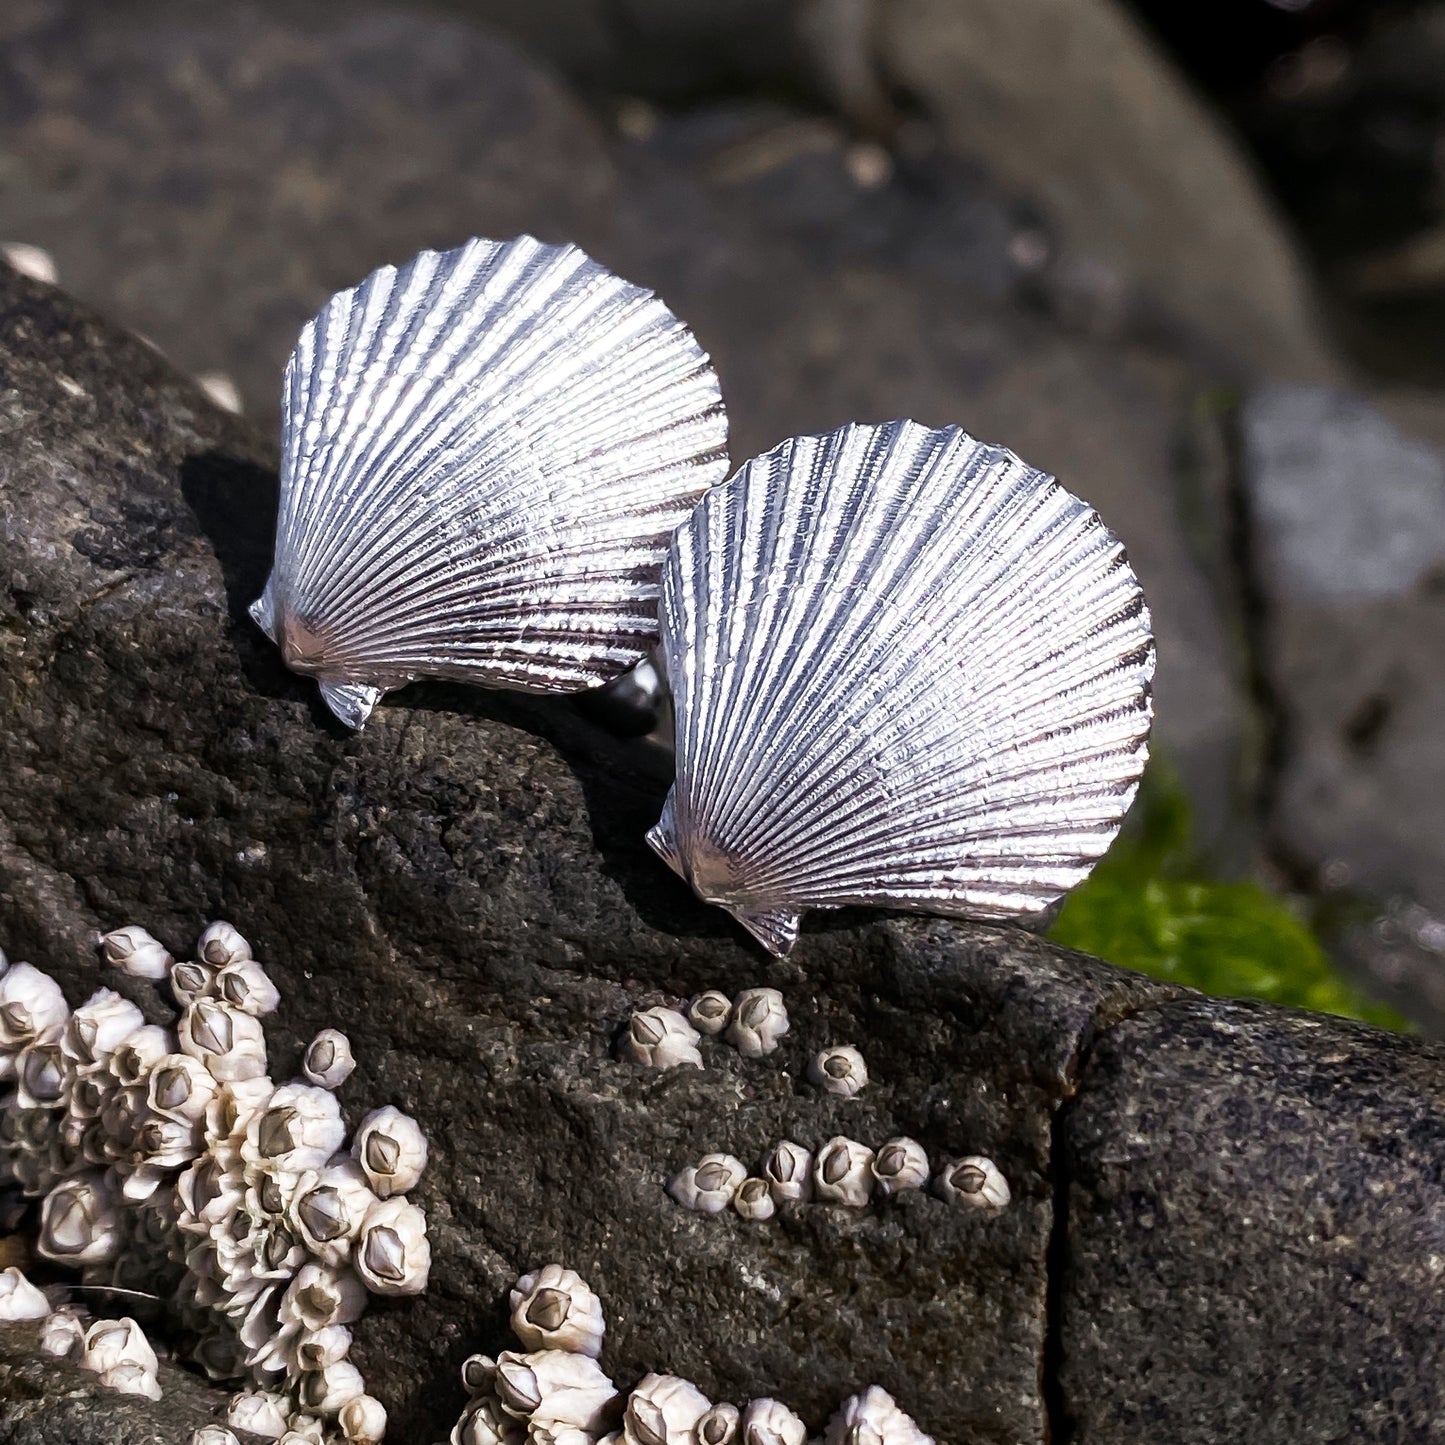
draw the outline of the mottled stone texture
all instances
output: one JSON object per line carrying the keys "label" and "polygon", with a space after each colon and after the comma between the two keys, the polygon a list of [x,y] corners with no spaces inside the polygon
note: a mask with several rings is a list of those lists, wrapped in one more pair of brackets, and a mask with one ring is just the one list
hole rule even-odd
{"label": "mottled stone texture", "polygon": [[1080,1069],[1077,1098],[1061,1112],[1058,1164],[1067,1183],[1067,1248],[1060,1280],[1061,1397],[1067,1406],[1062,1438],[1080,1441],[1436,1441],[1445,1439],[1445,1049],[1337,1021],[1244,1004],[1190,998],[1138,1013],[1098,1038]]}

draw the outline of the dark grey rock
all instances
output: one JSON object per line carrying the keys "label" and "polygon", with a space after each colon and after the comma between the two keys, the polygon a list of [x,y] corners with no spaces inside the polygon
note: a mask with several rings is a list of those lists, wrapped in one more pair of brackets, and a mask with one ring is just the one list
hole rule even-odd
{"label": "dark grey rock", "polygon": [[[4,375],[4,531],[0,535],[0,934],[8,951],[54,971],[75,1003],[105,978],[92,945],[97,929],[139,920],[177,951],[212,917],[233,920],[269,967],[285,1002],[269,1026],[273,1074],[285,1078],[316,1029],[344,1029],[360,1063],[340,1095],[349,1120],[386,1101],[415,1114],[431,1139],[432,1161],[420,1191],[435,1251],[431,1287],[420,1300],[378,1303],[357,1328],[353,1356],[408,1442],[443,1437],[462,1404],[455,1368],[469,1351],[504,1346],[505,1290],[516,1274],[554,1259],[577,1269],[598,1289],[609,1318],[604,1363],[624,1385],[652,1368],[680,1373],[728,1399],[774,1392],[802,1409],[815,1429],[855,1387],[881,1382],[947,1442],[1041,1439],[1051,1123],[1078,1042],[1106,1015],[1168,991],[1019,934],[911,921],[816,920],[791,961],[773,965],[669,874],[642,842],[666,788],[647,760],[587,728],[570,702],[530,703],[458,688],[415,687],[378,712],[361,735],[343,736],[241,611],[265,575],[276,488],[267,453],[136,340],[113,333],[47,289],[0,272],[0,375]],[[841,1132],[872,1142],[909,1132],[937,1155],[989,1152],[1014,1186],[1014,1205],[992,1219],[921,1194],[860,1214],[809,1205],[763,1227],[685,1214],[662,1191],[665,1176],[714,1148],[751,1160],[782,1136],[814,1146]],[[765,980],[785,989],[795,1026],[776,1058],[755,1064],[710,1044],[706,1070],[655,1074],[615,1059],[614,1041],[634,1006]],[[853,1102],[827,1098],[803,1081],[806,1061],[825,1042],[863,1045],[874,1082]],[[160,1012],[155,989],[111,974],[104,980]]]}
{"label": "dark grey rock", "polygon": [[[435,1263],[425,1296],[376,1304],[357,1327],[354,1356],[406,1442],[443,1438],[463,1402],[455,1370],[465,1354],[505,1344],[505,1291],[517,1273],[553,1259],[576,1268],[599,1290],[608,1315],[603,1363],[624,1387],[649,1368],[680,1372],[724,1398],[774,1393],[799,1406],[815,1430],[845,1395],[873,1381],[888,1386],[944,1445],[1060,1440],[1071,1418],[1098,1439],[1139,1439],[1117,1422],[1137,1400],[1155,1412],[1159,1445],[1204,1445],[1241,1438],[1222,1385],[1182,1424],[1179,1402],[1202,1389],[1199,1338],[1298,1346],[1280,1367],[1296,1399],[1341,1400],[1338,1376],[1381,1402],[1354,1438],[1389,1440],[1387,1413],[1413,1421],[1438,1404],[1438,1334],[1331,1332],[1328,1356],[1299,1323],[1301,1304],[1363,1309],[1387,1324],[1440,1309],[1428,1271],[1440,1230],[1440,1050],[1334,1022],[1198,1000],[1016,932],[862,915],[813,917],[793,959],[772,964],[664,870],[641,841],[665,787],[653,754],[591,729],[573,705],[422,685],[389,700],[360,735],[343,735],[242,613],[266,572],[275,487],[269,450],[146,349],[53,291],[0,270],[0,583],[0,940],[61,978],[73,1003],[104,980],[164,1018],[157,990],[99,967],[93,940],[100,928],[135,920],[183,950],[209,918],[228,917],[250,937],[283,994],[269,1027],[274,1075],[285,1078],[316,1029],[336,1025],[351,1035],[360,1066],[340,1094],[349,1123],[384,1101],[413,1112],[431,1137],[432,1162],[416,1196],[428,1211]],[[1013,1204],[989,1218],[921,1194],[859,1212],[794,1205],[768,1226],[686,1215],[664,1196],[664,1176],[713,1147],[751,1158],[782,1135],[813,1145],[838,1132],[873,1142],[900,1131],[919,1137],[933,1154],[988,1152],[1011,1182]],[[0,1438],[20,1444],[182,1439],[222,1402],[201,1384],[161,1407],[100,1396],[5,1338],[0,1355]],[[786,991],[795,1027],[774,1059],[750,1063],[710,1042],[706,1069],[655,1074],[615,1059],[614,1042],[632,1007],[766,980]],[[803,1077],[813,1050],[843,1040],[863,1046],[873,1080],[854,1101],[822,1097]],[[1342,1222],[1335,1246],[1366,1278],[1319,1281],[1322,1197]],[[1122,1307],[1134,1298],[1164,1308],[1192,1309],[1170,1351]],[[1243,1173],[1277,1259],[1249,1236],[1229,1166]],[[1284,1409],[1252,1421],[1252,1441],[1310,1439]],[[1153,1227],[1131,1217],[1130,1161],[1154,1196]],[[1254,1389],[1261,1366],[1225,1358]]]}
{"label": "dark grey rock", "polygon": [[1191,998],[1141,1010],[1099,1037],[1080,1065],[1077,1099],[1063,1108],[1056,1133],[1067,1190],[1067,1250],[1061,1253],[1058,1353],[1065,1423],[1058,1437],[1087,1445],[1141,1441],[1440,1441],[1445,1430],[1445,1050],[1344,1022],[1278,1011],[1262,1005]]}
{"label": "dark grey rock", "polygon": [[[1445,682],[1439,661],[1445,656],[1445,453],[1406,434],[1371,404],[1346,394],[1275,385],[1252,394],[1241,412],[1241,475],[1261,603],[1260,657],[1278,714],[1279,737],[1272,824],[1283,851],[1326,893],[1355,893],[1390,909],[1379,926],[1397,942],[1351,929],[1349,946],[1423,1023],[1445,1030],[1445,843]],[[1397,926],[1413,909],[1428,915],[1407,927]]]}

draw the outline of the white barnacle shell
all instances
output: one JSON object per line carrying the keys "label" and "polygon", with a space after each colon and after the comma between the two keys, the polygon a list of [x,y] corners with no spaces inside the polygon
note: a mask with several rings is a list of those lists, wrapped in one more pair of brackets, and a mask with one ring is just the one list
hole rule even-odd
{"label": "white barnacle shell", "polygon": [[934,1445],[932,1441],[896,1403],[890,1394],[878,1386],[871,1386],[861,1394],[850,1397],[833,1417],[825,1432],[823,1445]]}
{"label": "white barnacle shell", "polygon": [[347,1035],[337,1030],[328,1028],[319,1032],[308,1046],[303,1057],[302,1068],[303,1077],[311,1084],[334,1090],[347,1080],[355,1068],[355,1061]]}
{"label": "white barnacle shell", "polygon": [[288,1428],[289,1402],[285,1395],[271,1391],[249,1390],[234,1395],[228,1403],[227,1425],[267,1438],[280,1439]]}
{"label": "white barnacle shell", "polygon": [[480,1353],[466,1357],[460,1369],[460,1376],[464,1387],[472,1398],[492,1393],[496,1374],[497,1364],[496,1358]]}
{"label": "white barnacle shell", "polygon": [[776,1399],[764,1398],[750,1401],[742,1413],[740,1424],[740,1445],[806,1445],[807,1431],[804,1422],[792,1411]]}
{"label": "white barnacle shell", "polygon": [[635,664],[654,640],[656,577],[669,536],[704,491],[726,475],[725,424],[717,380],[696,341],[655,296],[620,280],[572,246],[549,246],[525,236],[503,244],[479,239],[444,254],[426,250],[400,268],[385,267],[333,298],[304,329],[287,366],[283,404],[282,482],[273,571],[251,614],[295,671],[316,678],[326,703],[346,725],[360,728],[382,694],[423,675],[546,694],[598,686]]}
{"label": "white barnacle shell", "polygon": [[1121,545],[1092,509],[1006,450],[980,444],[961,431],[899,421],[786,440],[707,495],[675,535],[663,572],[660,637],[676,713],[676,781],[649,842],[703,899],[726,908],[774,955],[789,952],[805,909],[864,905],[991,920],[1036,916],[1084,878],[1111,842],[1136,791],[1147,752],[1154,654],[1148,609]]}
{"label": "white barnacle shell", "polygon": [[737,1190],[732,1201],[733,1208],[742,1218],[754,1221],[764,1221],[773,1217],[776,1211],[776,1205],[768,1180],[760,1177],[749,1177],[744,1180]]}
{"label": "white barnacle shell", "polygon": [[840,1203],[854,1207],[866,1205],[870,1199],[874,1182],[872,1171],[874,1152],[863,1144],[843,1137],[835,1137],[827,1142],[818,1152],[814,1162],[813,1177],[815,1197],[820,1201]]}
{"label": "white barnacle shell", "polygon": [[220,1082],[229,1082],[254,1079],[264,1074],[266,1066],[265,1034],[258,1019],[217,1000],[202,997],[183,1012],[178,1027],[178,1038],[182,1050],[200,1060]]}
{"label": "white barnacle shell", "polygon": [[524,1354],[507,1351],[498,1356],[495,1389],[503,1410],[534,1425],[567,1425],[597,1434],[617,1393],[611,1381],[592,1357],[561,1350],[544,1350]]}
{"label": "white barnacle shell", "polygon": [[724,1402],[712,1406],[697,1422],[694,1433],[697,1445],[731,1445],[739,1430],[741,1414],[737,1406]]}
{"label": "white barnacle shell", "polygon": [[921,1144],[910,1138],[899,1136],[888,1140],[878,1149],[871,1166],[873,1177],[880,1192],[886,1196],[907,1190],[921,1188],[928,1182],[930,1167],[926,1152]]}
{"label": "white barnacle shell", "polygon": [[132,924],[112,931],[102,937],[101,944],[106,961],[119,968],[129,976],[155,980],[167,979],[174,960],[166,948],[144,929]]}
{"label": "white barnacle shell", "polygon": [[725,1037],[744,1057],[756,1059],[771,1053],[789,1029],[790,1024],[781,993],[775,988],[762,987],[745,990],[738,994]]}
{"label": "white barnacle shell", "polygon": [[25,1320],[44,1319],[50,1314],[50,1305],[44,1294],[16,1267],[9,1267],[0,1272],[0,1321],[8,1322]]}
{"label": "white barnacle shell", "polygon": [[527,1436],[526,1426],[519,1418],[507,1412],[496,1397],[488,1395],[475,1399],[469,1404],[450,1435],[450,1445],[519,1445]]}
{"label": "white barnacle shell", "polygon": [[738,1188],[747,1176],[746,1168],[735,1157],[725,1154],[710,1154],[702,1158],[696,1166],[688,1166],[670,1181],[667,1187],[669,1195],[682,1207],[704,1214],[718,1214],[730,1205]]}
{"label": "white barnacle shell", "polygon": [[528,1445],[597,1445],[597,1437],[589,1432],[567,1424],[532,1424],[528,1430]]}
{"label": "white barnacle shell", "polygon": [[425,1136],[414,1119],[392,1106],[386,1106],[367,1114],[353,1137],[351,1152],[362,1168],[373,1190],[382,1199],[407,1192],[418,1182],[427,1162],[428,1152]]}
{"label": "white barnacle shell", "polygon": [[115,1320],[98,1320],[87,1329],[84,1337],[81,1362],[86,1368],[101,1374],[123,1363],[134,1364],[152,1373],[157,1370],[157,1358],[143,1331],[133,1318],[127,1317]]}
{"label": "white barnacle shell", "polygon": [[62,1027],[56,1026],[40,1031],[19,1053],[16,1060],[16,1095],[20,1107],[27,1109],[47,1109],[62,1105],[70,1070],[63,1048]]}
{"label": "white barnacle shell", "polygon": [[132,1035],[144,1025],[145,1020],[138,1007],[110,989],[101,988],[71,1014],[66,1023],[63,1038],[66,1056],[82,1069],[103,1063]]}
{"label": "white barnacle shell", "polygon": [[794,1142],[785,1140],[777,1143],[763,1160],[761,1172],[766,1179],[775,1202],[781,1203],[787,1200],[809,1200],[812,1196],[812,1153]]}
{"label": "white barnacle shell", "polygon": [[189,1445],[240,1445],[239,1439],[232,1430],[225,1426],[211,1424],[196,1429],[189,1438]]}
{"label": "white barnacle shell", "polygon": [[250,1117],[241,1154],[248,1163],[258,1163],[267,1169],[294,1174],[320,1168],[344,1144],[346,1129],[335,1094],[321,1087],[303,1083],[290,1083],[275,1089],[265,1107]]}
{"label": "white barnacle shell", "polygon": [[374,1394],[354,1394],[337,1413],[337,1422],[349,1445],[379,1445],[386,1434],[386,1408]]}
{"label": "white barnacle shell", "polygon": [[321,1415],[335,1415],[345,1403],[365,1393],[365,1383],[360,1371],[348,1360],[338,1360],[320,1369],[303,1374],[298,1387],[298,1399],[305,1410]]}
{"label": "white barnacle shell", "polygon": [[220,967],[216,973],[213,985],[216,997],[242,1012],[263,1018],[275,1011],[279,1004],[279,992],[261,965],[251,958],[235,960]]}
{"label": "white barnacle shell", "polygon": [[75,1311],[69,1308],[60,1308],[46,1317],[40,1331],[39,1342],[40,1348],[48,1354],[78,1362],[83,1351],[86,1328]]}
{"label": "white barnacle shell", "polygon": [[346,1358],[350,1350],[352,1337],[350,1329],[346,1325],[332,1324],[315,1331],[304,1331],[292,1345],[292,1355],[298,1371],[319,1371]]}
{"label": "white barnacle shell", "polygon": [[307,1171],[298,1180],[290,1211],[300,1236],[310,1251],[325,1263],[341,1265],[349,1259],[352,1242],[360,1232],[364,1219],[377,1200],[360,1165],[352,1158],[344,1157],[318,1171]]}
{"label": "white barnacle shell", "polygon": [[1007,1182],[995,1163],[985,1156],[969,1156],[944,1162],[935,1178],[935,1190],[946,1201],[967,1203],[979,1209],[999,1210],[1010,1204],[1011,1192]]}
{"label": "white barnacle shell", "polygon": [[63,1025],[70,1013],[62,992],[54,979],[27,963],[19,962],[10,966],[0,977],[0,1079],[13,1078],[15,1070],[14,1057],[27,1043],[44,1030]]}
{"label": "white barnacle shell", "polygon": [[281,1438],[281,1445],[324,1445],[328,1438],[326,1421],[318,1416],[295,1410],[288,1419],[288,1430]]}
{"label": "white barnacle shell", "polygon": [[623,1438],[627,1445],[695,1445],[694,1429],[711,1407],[711,1401],[689,1381],[673,1375],[648,1374],[635,1387],[628,1398],[623,1417]]}
{"label": "white barnacle shell", "polygon": [[514,1333],[527,1350],[563,1349],[597,1358],[600,1354],[605,1325],[601,1302],[593,1290],[574,1271],[549,1263],[541,1269],[521,1277],[510,1293],[511,1325]]}
{"label": "white barnacle shell", "polygon": [[688,1004],[687,1019],[700,1033],[711,1036],[721,1033],[727,1026],[732,1016],[734,1002],[724,993],[713,988],[695,996]]}
{"label": "white barnacle shell", "polygon": [[332,1324],[350,1324],[360,1317],[366,1306],[367,1288],[352,1270],[313,1263],[301,1266],[279,1302],[278,1313],[283,1324],[294,1324],[305,1330],[316,1331]]}
{"label": "white barnacle shell", "polygon": [[235,1212],[242,1202],[245,1193],[240,1171],[228,1168],[215,1154],[209,1152],[196,1160],[177,1177],[175,1188],[177,1199],[180,1205],[179,1228],[186,1233],[203,1234]]}
{"label": "white barnacle shell", "polygon": [[348,1445],[379,1445],[384,1438],[387,1424],[387,1413],[380,1400],[368,1394],[362,1393],[345,1402],[338,1412],[338,1424]]}
{"label": "white barnacle shell", "polygon": [[147,1091],[147,1105],[156,1113],[172,1119],[188,1122],[197,1122],[203,1119],[218,1087],[216,1079],[199,1059],[184,1053],[164,1054],[154,1062],[149,1072]]}
{"label": "white barnacle shell", "polygon": [[633,1013],[623,1043],[623,1054],[634,1062],[652,1067],[664,1069],[686,1064],[700,1068],[704,1065],[698,1047],[699,1033],[682,1013],[662,1007],[654,1007]]}
{"label": "white barnacle shell", "polygon": [[829,1094],[846,1098],[852,1098],[865,1087],[868,1081],[868,1073],[866,1063],[861,1052],[851,1045],[825,1047],[810,1063],[809,1077]]}
{"label": "white barnacle shell", "polygon": [[130,1086],[146,1083],[153,1067],[162,1059],[175,1051],[176,1044],[169,1030],[156,1025],[144,1025],[131,1034],[121,1043],[110,1057],[108,1067],[116,1082],[123,1086]]}
{"label": "white barnacle shell", "polygon": [[208,925],[199,938],[196,947],[197,959],[217,970],[233,963],[251,959],[253,955],[249,942],[228,922],[216,921]]}
{"label": "white barnacle shell", "polygon": [[120,1392],[142,1396],[154,1401],[162,1398],[162,1391],[155,1372],[133,1362],[125,1361],[100,1372],[100,1383],[106,1387]]}
{"label": "white barnacle shell", "polygon": [[386,1296],[404,1296],[418,1294],[425,1288],[429,1275],[431,1256],[424,1213],[417,1207],[400,1197],[378,1201],[367,1213],[352,1252],[352,1262],[357,1274],[369,1290]]}
{"label": "white barnacle shell", "polygon": [[171,990],[176,1001],[182,1008],[189,1007],[202,998],[213,997],[216,976],[219,970],[213,965],[200,961],[178,961],[173,966],[170,973]]}
{"label": "white barnacle shell", "polygon": [[105,1175],[95,1171],[86,1171],[61,1181],[48,1193],[42,1206],[41,1227],[37,1247],[39,1253],[52,1261],[72,1265],[91,1265],[108,1263],[116,1257],[122,1241],[122,1224],[113,1189]]}

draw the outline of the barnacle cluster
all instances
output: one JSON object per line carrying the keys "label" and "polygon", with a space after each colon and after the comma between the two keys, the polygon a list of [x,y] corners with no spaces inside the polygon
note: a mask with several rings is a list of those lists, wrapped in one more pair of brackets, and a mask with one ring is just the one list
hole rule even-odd
{"label": "barnacle cluster", "polygon": [[659,1006],[634,1012],[621,1045],[623,1057],[654,1068],[668,1068],[683,1064],[701,1068],[704,1064],[698,1046],[702,1036],[721,1036],[746,1058],[758,1059],[774,1051],[791,1026],[781,993],[774,988],[762,987],[743,990],[734,1001],[719,990],[709,990],[692,998],[685,1011]]}
{"label": "barnacle cluster", "polygon": [[[241,1379],[256,1387],[232,1400],[229,1424],[265,1435],[308,1440],[380,1441],[386,1414],[349,1360],[350,1329],[371,1295],[413,1295],[425,1288],[431,1261],[425,1215],[405,1197],[426,1166],[427,1145],[415,1121],[390,1106],[367,1114],[351,1143],[333,1091],[354,1067],[346,1037],[327,1029],[306,1050],[300,1078],[277,1085],[268,1075],[263,1018],[278,1007],[277,991],[241,934],[220,921],[203,932],[193,960],[176,961],[143,928],[122,927],[101,939],[105,959],[134,978],[168,981],[181,1013],[174,1030],[146,1023],[137,1006],[105,987],[71,1012],[56,981],[27,963],[0,964],[0,1080],[12,1085],[0,1108],[0,1177],[41,1202],[38,1251],[45,1259],[80,1270],[84,1283],[136,1286],[168,1298],[178,1312],[189,1355],[213,1379]],[[0,1311],[26,1307],[20,1285],[0,1283]],[[123,1326],[144,1342],[132,1320],[91,1325],[112,1343]],[[47,1328],[58,1342],[66,1329],[53,1318]],[[138,1362],[118,1356],[109,1373]]]}
{"label": "barnacle cluster", "polygon": [[783,1202],[813,1200],[855,1207],[865,1207],[875,1194],[885,1197],[927,1185],[932,1171],[934,1190],[941,1198],[985,1209],[1003,1209],[1010,1201],[1009,1185],[993,1161],[981,1155],[948,1160],[933,1173],[925,1149],[915,1140],[900,1136],[888,1140],[876,1150],[840,1135],[827,1141],[815,1154],[793,1141],[780,1141],[767,1152],[754,1176],[734,1155],[711,1153],[669,1179],[666,1192],[682,1207],[702,1214],[719,1214],[730,1207],[745,1219],[760,1221],[771,1218]]}
{"label": "barnacle cluster", "polygon": [[[775,1398],[754,1399],[743,1406],[712,1401],[691,1382],[674,1375],[647,1373],[630,1392],[619,1391],[597,1362],[605,1327],[599,1298],[573,1271],[551,1264],[520,1279],[510,1295],[512,1329],[526,1350],[468,1357],[461,1368],[462,1380],[470,1399],[450,1437],[450,1445],[735,1445],[806,1445],[807,1429],[803,1419]],[[934,1445],[884,1389],[874,1386],[844,1402],[826,1429],[823,1445]]]}

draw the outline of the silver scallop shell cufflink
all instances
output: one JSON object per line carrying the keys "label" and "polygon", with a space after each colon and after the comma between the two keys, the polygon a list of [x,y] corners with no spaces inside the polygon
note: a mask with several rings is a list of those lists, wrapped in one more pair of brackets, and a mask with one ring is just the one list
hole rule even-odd
{"label": "silver scallop shell cufflink", "polygon": [[702,494],[727,475],[726,422],[717,377],[693,336],[653,294],[617,278],[577,249],[523,237],[502,243],[476,239],[450,252],[423,252],[401,268],[387,266],[332,299],[304,329],[287,367],[283,395],[281,494],[272,574],[250,613],[296,672],[315,678],[330,709],[350,727],[360,728],[383,693],[425,676],[547,694],[599,686],[639,661],[655,637],[658,574],[670,535]]}
{"label": "silver scallop shell cufflink", "polygon": [[956,428],[937,430],[902,421],[792,439],[744,465],[728,483],[711,491],[677,531],[663,571],[661,633],[676,717],[676,780],[648,842],[703,899],[727,909],[775,956],[789,952],[805,909],[864,905],[994,921],[1037,915],[1083,879],[1116,835],[1146,763],[1154,656],[1149,611],[1120,543],[1089,506],[1006,450],[981,444]]}

